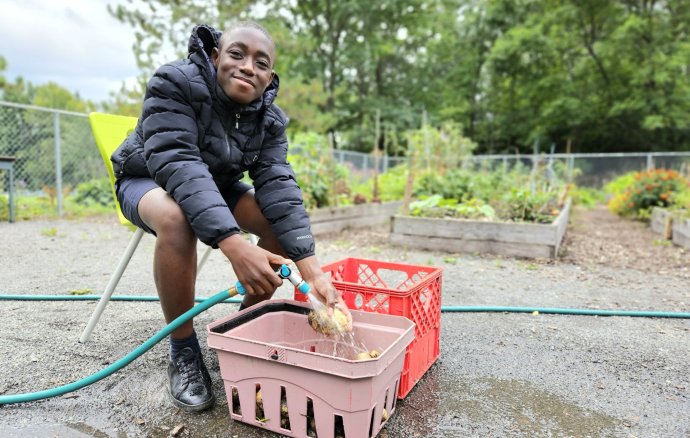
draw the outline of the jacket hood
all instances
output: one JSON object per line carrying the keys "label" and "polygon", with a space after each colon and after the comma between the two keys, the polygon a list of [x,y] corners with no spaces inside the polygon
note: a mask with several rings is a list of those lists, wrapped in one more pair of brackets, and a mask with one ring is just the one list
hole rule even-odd
{"label": "jacket hood", "polygon": [[200,67],[204,78],[211,92],[219,103],[222,108],[231,112],[247,112],[256,111],[270,107],[276,99],[279,88],[279,79],[277,74],[275,74],[272,82],[263,93],[262,97],[246,105],[243,105],[233,101],[222,89],[218,84],[216,78],[216,70],[211,60],[212,49],[218,47],[222,33],[209,25],[201,24],[194,27],[190,36],[188,44],[188,58]]}

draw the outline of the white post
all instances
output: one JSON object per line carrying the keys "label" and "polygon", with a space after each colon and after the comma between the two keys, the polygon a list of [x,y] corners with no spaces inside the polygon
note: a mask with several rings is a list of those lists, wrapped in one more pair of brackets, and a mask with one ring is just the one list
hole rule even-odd
{"label": "white post", "polygon": [[54,112],[54,137],[55,157],[56,179],[57,212],[59,216],[63,215],[62,183],[61,160],[61,139],[59,117],[59,112]]}

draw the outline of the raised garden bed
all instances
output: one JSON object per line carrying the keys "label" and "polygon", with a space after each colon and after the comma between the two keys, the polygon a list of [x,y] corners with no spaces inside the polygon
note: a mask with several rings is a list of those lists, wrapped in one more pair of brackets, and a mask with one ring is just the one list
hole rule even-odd
{"label": "raised garden bed", "polygon": [[690,248],[690,218],[686,216],[687,217],[674,217],[673,223],[672,242],[677,245],[682,246],[686,248]]}
{"label": "raised garden bed", "polygon": [[651,214],[650,225],[651,229],[655,232],[662,235],[663,239],[671,239],[673,230],[673,214],[668,210],[664,208],[658,207],[654,207]]}
{"label": "raised garden bed", "polygon": [[571,202],[569,198],[558,216],[551,224],[539,224],[477,221],[451,218],[447,219],[415,217],[397,215],[393,217],[390,238],[391,243],[409,247],[453,252],[476,253],[488,253],[500,255],[535,258],[556,258],[567,227],[571,208]]}
{"label": "raised garden bed", "polygon": [[402,205],[402,200],[382,203],[369,203],[342,207],[314,209],[309,212],[312,234],[315,235],[320,235],[342,231],[347,228],[354,229],[385,223],[397,212]]}

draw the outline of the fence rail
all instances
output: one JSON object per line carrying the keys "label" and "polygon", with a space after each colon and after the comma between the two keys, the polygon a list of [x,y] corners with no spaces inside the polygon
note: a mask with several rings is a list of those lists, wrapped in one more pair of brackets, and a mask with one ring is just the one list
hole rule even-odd
{"label": "fence rail", "polygon": [[[14,165],[15,195],[48,198],[59,215],[64,214],[64,198],[73,192],[78,184],[97,178],[107,177],[88,122],[87,114],[0,101],[0,156],[12,156],[16,158]],[[479,155],[467,157],[463,162],[468,166],[498,169],[502,166],[512,166],[519,162],[530,168],[541,163],[562,166],[578,185],[598,188],[617,176],[630,171],[654,168],[668,168],[682,171],[690,168],[690,152],[650,152],[646,153],[603,153],[524,155]],[[384,156],[377,159],[371,154],[342,150],[333,150],[335,161],[347,166],[362,178],[370,177],[377,166],[380,173],[407,162],[406,157]],[[8,175],[0,174],[0,207],[9,190]],[[299,144],[291,147],[291,153],[299,153]]]}

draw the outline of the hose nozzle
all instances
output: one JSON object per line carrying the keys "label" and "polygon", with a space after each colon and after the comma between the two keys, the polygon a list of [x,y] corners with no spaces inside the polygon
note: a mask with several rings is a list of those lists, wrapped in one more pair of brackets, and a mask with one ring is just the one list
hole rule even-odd
{"label": "hose nozzle", "polygon": [[283,263],[277,273],[282,279],[287,279],[291,283],[301,292],[305,295],[309,294],[310,290],[310,286],[301,278],[289,267]]}
{"label": "hose nozzle", "polygon": [[[301,278],[289,267],[284,264],[275,272],[282,279],[286,279],[290,281],[297,289],[305,295],[309,294],[310,290],[310,286]],[[242,284],[238,280],[235,285],[235,289],[239,295],[244,295],[246,291]]]}

